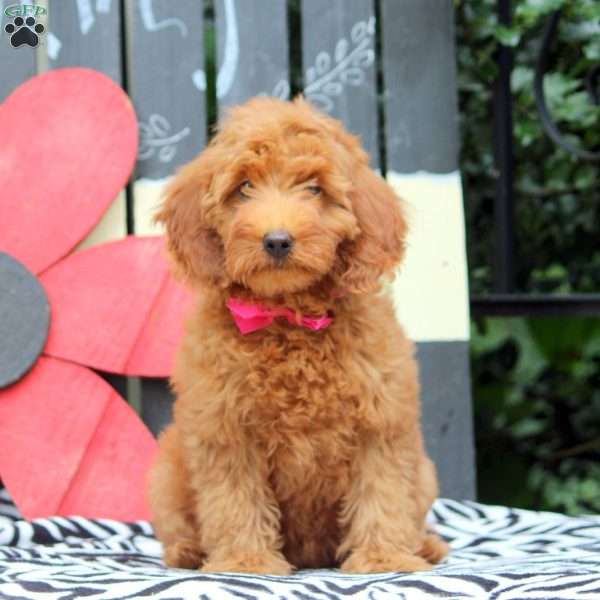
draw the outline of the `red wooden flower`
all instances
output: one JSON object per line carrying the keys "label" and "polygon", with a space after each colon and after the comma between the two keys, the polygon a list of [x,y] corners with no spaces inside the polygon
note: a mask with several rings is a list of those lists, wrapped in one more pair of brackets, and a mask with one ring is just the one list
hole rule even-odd
{"label": "red wooden flower", "polygon": [[126,182],[134,165],[137,148],[137,126],[133,107],[124,92],[106,76],[84,68],[55,70],[27,81],[0,106],[0,366],[0,477],[26,518],[73,514],[129,520],[149,518],[144,496],[144,475],[156,450],[156,442],[136,414],[116,392],[90,368],[125,375],[167,377],[179,337],[182,314],[189,302],[188,293],[170,278],[161,237],[128,238],[67,255],[94,227]]}

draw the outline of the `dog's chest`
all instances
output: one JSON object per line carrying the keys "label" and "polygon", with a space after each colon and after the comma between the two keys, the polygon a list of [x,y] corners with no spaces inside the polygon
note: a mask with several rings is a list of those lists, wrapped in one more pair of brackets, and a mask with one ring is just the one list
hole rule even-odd
{"label": "dog's chest", "polygon": [[288,339],[283,343],[276,339],[263,347],[252,362],[248,390],[252,403],[248,418],[251,434],[267,455],[272,475],[272,481],[280,501],[285,494],[293,495],[303,489],[313,488],[309,496],[329,497],[334,502],[340,494],[339,490],[346,489],[351,467],[356,450],[361,417],[357,400],[360,394],[358,383],[336,354],[334,344],[320,343],[308,344],[301,337],[296,344]]}

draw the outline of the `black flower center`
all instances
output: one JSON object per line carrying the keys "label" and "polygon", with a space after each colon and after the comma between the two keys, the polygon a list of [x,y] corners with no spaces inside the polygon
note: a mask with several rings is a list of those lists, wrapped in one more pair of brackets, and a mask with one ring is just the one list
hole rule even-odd
{"label": "black flower center", "polygon": [[50,308],[45,291],[35,276],[22,264],[7,254],[0,252],[0,388],[8,386],[17,381],[31,369],[44,347],[48,335],[50,312]]}

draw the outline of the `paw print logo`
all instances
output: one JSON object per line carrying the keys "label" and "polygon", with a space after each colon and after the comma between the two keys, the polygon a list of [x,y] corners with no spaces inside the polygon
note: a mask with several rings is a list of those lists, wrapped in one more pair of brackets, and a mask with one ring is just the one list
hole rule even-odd
{"label": "paw print logo", "polygon": [[5,25],[5,32],[9,34],[11,45],[16,48],[25,44],[35,48],[39,42],[39,34],[43,33],[45,29],[43,25],[39,23],[36,24],[36,19],[30,16],[25,19],[19,16],[13,18],[13,22]]}

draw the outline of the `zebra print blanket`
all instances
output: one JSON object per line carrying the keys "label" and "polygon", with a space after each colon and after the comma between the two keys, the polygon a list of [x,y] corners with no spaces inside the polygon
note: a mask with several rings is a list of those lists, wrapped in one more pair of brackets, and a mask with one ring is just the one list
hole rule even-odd
{"label": "zebra print blanket", "polygon": [[562,600],[600,600],[600,517],[571,518],[551,513],[541,513],[448,500],[437,501],[430,515],[439,532],[451,542],[452,552],[448,560],[430,572],[417,574],[345,575],[333,570],[303,571],[289,577],[203,574],[192,571],[166,569],[161,562],[161,547],[152,534],[151,526],[145,522],[126,524],[114,521],[58,517],[27,522],[21,519],[6,492],[0,489],[0,599],[40,599],[67,600],[78,598],[117,600],[144,598],[171,600],[192,598],[201,600],[252,599],[319,599],[346,598],[423,600],[427,599]]}

